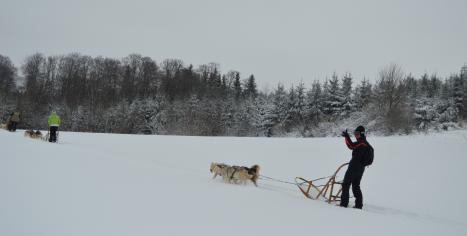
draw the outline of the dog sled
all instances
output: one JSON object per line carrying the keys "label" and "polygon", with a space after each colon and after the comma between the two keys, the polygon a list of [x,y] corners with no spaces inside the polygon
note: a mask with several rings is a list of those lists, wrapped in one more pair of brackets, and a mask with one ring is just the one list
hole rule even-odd
{"label": "dog sled", "polygon": [[[300,191],[308,198],[315,200],[324,200],[329,203],[337,202],[341,200],[342,186],[342,180],[339,181],[336,179],[343,167],[348,165],[350,163],[346,163],[339,166],[333,175],[312,180],[307,180],[301,177],[296,177],[295,182]],[[325,184],[317,184],[321,181],[325,181]]]}

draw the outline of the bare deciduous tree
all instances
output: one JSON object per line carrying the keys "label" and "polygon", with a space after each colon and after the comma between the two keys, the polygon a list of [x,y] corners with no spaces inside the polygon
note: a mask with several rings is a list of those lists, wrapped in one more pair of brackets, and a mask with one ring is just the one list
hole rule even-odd
{"label": "bare deciduous tree", "polygon": [[379,72],[379,78],[376,84],[375,91],[375,103],[376,103],[379,115],[383,116],[387,123],[391,131],[401,129],[408,120],[405,99],[406,94],[405,91],[404,73],[401,67],[396,64],[391,64]]}
{"label": "bare deciduous tree", "polygon": [[16,68],[15,67],[9,58],[4,56],[0,55],[0,94],[3,101],[11,94],[15,85]]}

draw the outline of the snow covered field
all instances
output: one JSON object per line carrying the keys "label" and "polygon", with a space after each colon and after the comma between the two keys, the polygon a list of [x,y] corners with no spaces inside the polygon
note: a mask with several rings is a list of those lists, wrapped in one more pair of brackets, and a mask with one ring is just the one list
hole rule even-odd
{"label": "snow covered field", "polygon": [[292,182],[295,177],[316,178],[332,174],[339,165],[349,160],[351,153],[346,147],[342,138],[243,138],[151,136],[75,133],[60,132],[60,144],[52,144],[23,137],[23,132],[10,133],[0,129],[0,235],[8,236],[31,235],[37,236],[170,235],[398,235],[467,235],[467,205],[463,203],[467,192],[464,182],[467,178],[467,131],[456,131],[427,135],[388,137],[368,137],[375,149],[375,163],[365,172],[362,182],[364,197],[364,210],[346,209],[307,199],[291,184],[259,180],[259,186],[226,184],[219,178],[213,179],[208,167],[212,161],[247,166],[259,164],[263,175]]}

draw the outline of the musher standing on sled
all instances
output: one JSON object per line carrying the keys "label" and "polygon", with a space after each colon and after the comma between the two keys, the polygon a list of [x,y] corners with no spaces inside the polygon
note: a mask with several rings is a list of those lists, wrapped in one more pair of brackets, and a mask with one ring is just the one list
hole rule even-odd
{"label": "musher standing on sled", "polygon": [[367,157],[370,155],[368,150],[373,147],[367,142],[365,135],[365,130],[363,126],[358,126],[354,132],[355,137],[357,141],[353,143],[346,129],[342,134],[342,136],[345,137],[345,142],[348,148],[352,150],[352,158],[350,162],[343,181],[342,186],[342,190],[340,206],[343,207],[347,207],[349,202],[349,189],[352,184],[352,191],[355,198],[355,204],[354,208],[362,209],[363,205],[363,198],[360,186],[360,183],[366,166],[372,163],[366,163],[369,158]]}
{"label": "musher standing on sled", "polygon": [[57,140],[57,132],[60,125],[61,121],[59,117],[56,113],[57,112],[52,112],[48,119],[49,131],[49,142],[56,142]]}

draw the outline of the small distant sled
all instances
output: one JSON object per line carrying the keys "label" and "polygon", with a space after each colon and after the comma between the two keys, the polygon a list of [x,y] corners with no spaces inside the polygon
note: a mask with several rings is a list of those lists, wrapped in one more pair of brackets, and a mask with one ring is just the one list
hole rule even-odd
{"label": "small distant sled", "polygon": [[[307,180],[303,178],[299,177],[295,177],[295,182],[298,187],[303,194],[308,198],[315,200],[324,200],[329,203],[337,202],[341,200],[342,186],[342,181],[336,181],[337,176],[343,167],[348,165],[350,163],[345,163],[338,167],[334,174],[328,177],[324,177],[312,180]],[[317,182],[321,181],[327,179],[326,183],[318,186]]]}

